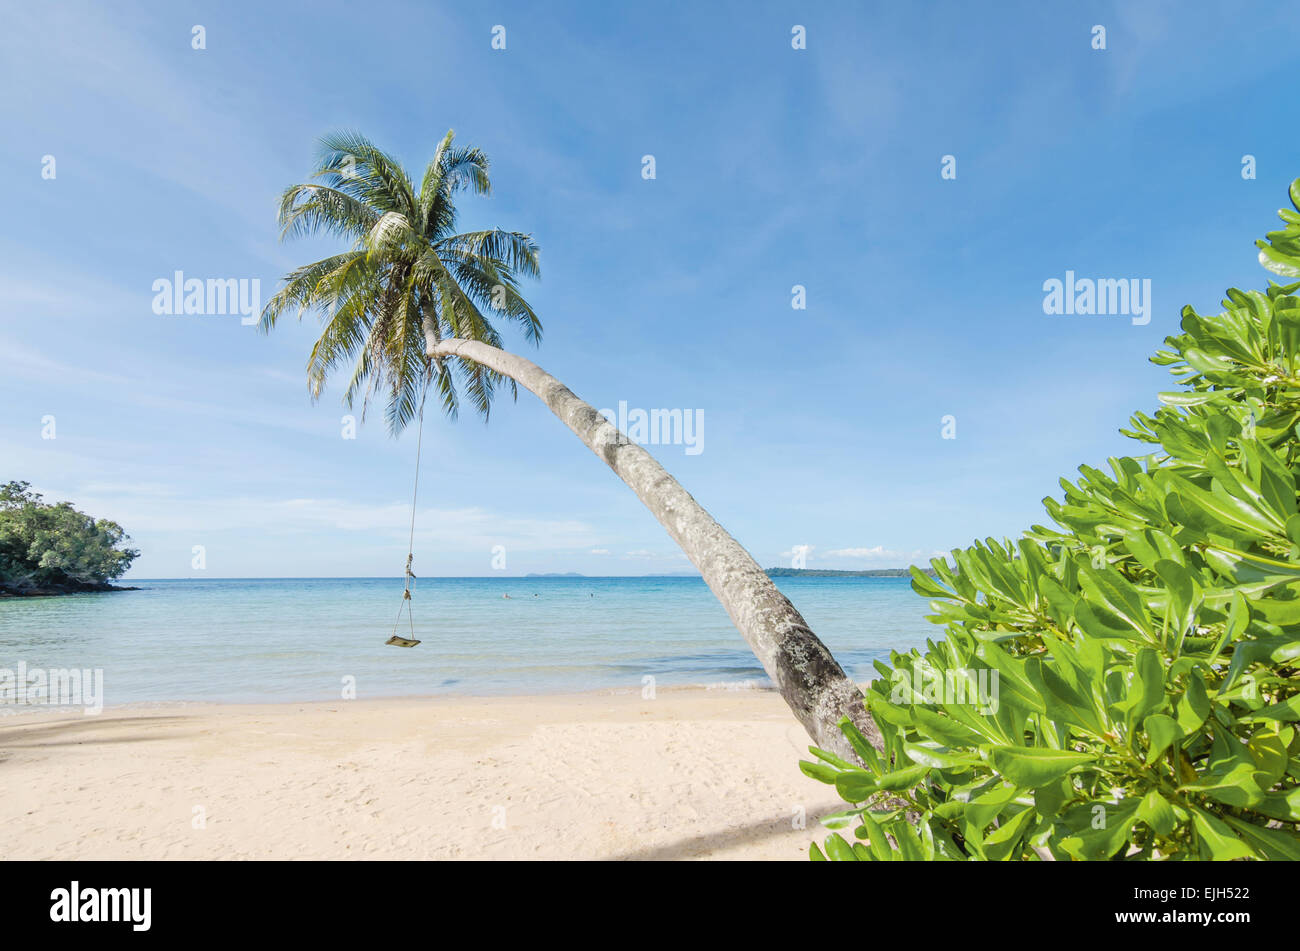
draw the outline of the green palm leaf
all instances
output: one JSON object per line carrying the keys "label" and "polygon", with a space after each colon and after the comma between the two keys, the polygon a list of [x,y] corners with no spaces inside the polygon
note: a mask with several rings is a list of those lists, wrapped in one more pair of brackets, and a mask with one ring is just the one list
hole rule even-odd
{"label": "green palm leaf", "polygon": [[322,139],[312,182],[292,185],[283,194],[278,215],[283,238],[324,234],[349,241],[349,249],[290,271],[262,311],[260,327],[268,333],[285,312],[314,313],[323,325],[307,361],[307,379],[312,399],[319,398],[330,376],[345,365],[351,366],[342,399],[350,407],[360,398],[363,418],[373,398],[384,398],[386,426],[395,435],[420,415],[430,386],[446,414],[455,418],[463,399],[486,419],[501,387],[515,394],[515,382],[473,361],[453,356],[433,362],[426,356],[429,346],[448,338],[470,339],[500,347],[503,341],[493,321],[502,317],[517,327],[530,342],[539,343],[543,326],[519,290],[520,277],[539,277],[538,248],[531,235],[498,229],[456,233],[456,194],[467,190],[480,195],[490,194],[489,160],[480,149],[455,147],[452,130],[439,143],[417,190],[401,164],[357,132],[333,132]]}

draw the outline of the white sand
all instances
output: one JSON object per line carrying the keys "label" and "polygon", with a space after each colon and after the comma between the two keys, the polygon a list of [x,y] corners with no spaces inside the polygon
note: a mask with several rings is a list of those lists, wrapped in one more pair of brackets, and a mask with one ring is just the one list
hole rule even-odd
{"label": "white sand", "polygon": [[[191,705],[109,710],[97,716],[63,712],[0,717],[0,857],[15,859],[437,859],[461,858],[683,859],[693,858],[806,860],[808,842],[825,836],[815,817],[843,807],[832,789],[803,776],[796,765],[810,741],[775,692],[662,688],[654,701],[635,693],[516,698],[436,698],[270,705]],[[807,829],[796,828],[796,806],[806,811]]]}

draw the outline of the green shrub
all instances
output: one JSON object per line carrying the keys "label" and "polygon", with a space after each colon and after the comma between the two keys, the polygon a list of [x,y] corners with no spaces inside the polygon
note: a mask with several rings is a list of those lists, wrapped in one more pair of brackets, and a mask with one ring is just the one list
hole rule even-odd
{"label": "green shrub", "polygon": [[121,576],[140,552],[120,547],[128,538],[121,526],[111,520],[95,519],[74,509],[70,503],[48,504],[24,482],[0,483],[0,588],[21,591],[28,588],[75,588],[99,585]]}
{"label": "green shrub", "polygon": [[[885,738],[878,753],[845,721],[843,726],[867,768],[814,749],[818,762],[800,764],[807,774],[834,786],[853,808],[822,821],[830,828],[853,827],[853,844],[837,833],[811,848],[813,859],[1300,859],[1300,515],[1297,511],[1300,421],[1300,284],[1271,284],[1265,292],[1228,290],[1223,313],[1209,318],[1185,307],[1179,334],[1152,361],[1169,367],[1184,389],[1162,395],[1155,415],[1137,414],[1125,434],[1150,446],[1149,455],[1109,459],[1109,472],[1082,465],[1077,482],[1062,481],[1065,498],[1044,500],[1056,528],[1035,526],[1015,543],[988,541],[934,562],[935,578],[913,570],[913,589],[929,598],[947,634],[924,652],[894,653],[867,692],[868,705]],[[1286,227],[1259,242],[1261,263],[1278,274],[1300,278],[1300,213],[1283,210]],[[1290,196],[1300,212],[1299,179]]]}

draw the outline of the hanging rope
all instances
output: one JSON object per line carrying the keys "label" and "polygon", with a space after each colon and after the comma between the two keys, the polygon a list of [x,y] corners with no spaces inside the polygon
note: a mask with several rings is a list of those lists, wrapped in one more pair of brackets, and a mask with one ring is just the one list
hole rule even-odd
{"label": "hanging rope", "polygon": [[[405,589],[396,617],[392,635],[386,644],[396,646],[413,647],[421,642],[415,638],[412,605],[412,582],[418,579],[413,572],[413,547],[422,447],[423,416],[429,385],[427,380],[420,404],[417,433],[417,454],[411,511],[410,528],[408,542],[408,554],[405,567]],[[410,638],[398,637],[397,630],[404,609],[407,613],[410,631]]]}

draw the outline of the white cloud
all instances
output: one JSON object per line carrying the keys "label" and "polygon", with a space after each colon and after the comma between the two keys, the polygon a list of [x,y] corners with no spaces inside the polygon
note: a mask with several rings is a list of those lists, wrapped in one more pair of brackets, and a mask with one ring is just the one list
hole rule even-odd
{"label": "white cloud", "polygon": [[909,551],[886,549],[882,544],[871,547],[842,548],[827,551],[824,557],[876,560],[885,560],[893,562],[913,562],[919,559],[926,559],[943,556],[946,552],[936,551],[928,552],[920,549]]}
{"label": "white cloud", "polygon": [[878,545],[870,548],[848,548],[831,550],[826,553],[828,557],[843,557],[860,558],[883,557],[891,556],[896,553],[886,551],[882,546]]}
{"label": "white cloud", "polygon": [[[267,499],[244,498],[196,499],[113,493],[98,497],[89,495],[78,499],[78,509],[96,513],[106,512],[135,535],[146,532],[161,533],[248,532],[251,537],[336,531],[363,534],[369,539],[406,538],[410,524],[410,504],[399,502],[374,504],[327,498]],[[482,508],[440,509],[421,506],[416,515],[416,539],[449,551],[489,550],[499,544],[513,551],[549,551],[590,547],[596,536],[594,527],[577,520],[551,520],[505,515]]]}
{"label": "white cloud", "polygon": [[126,482],[90,481],[81,484],[81,491],[77,494],[100,495],[123,495],[156,497],[161,496],[173,496],[179,494],[174,486],[159,482]]}
{"label": "white cloud", "polygon": [[4,355],[4,372],[15,376],[48,385],[53,381],[75,381],[88,384],[97,383],[115,386],[128,386],[133,382],[124,376],[83,367],[52,359],[11,339],[0,338],[0,349]]}

